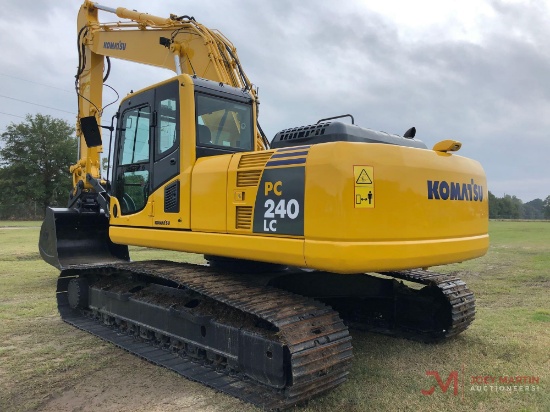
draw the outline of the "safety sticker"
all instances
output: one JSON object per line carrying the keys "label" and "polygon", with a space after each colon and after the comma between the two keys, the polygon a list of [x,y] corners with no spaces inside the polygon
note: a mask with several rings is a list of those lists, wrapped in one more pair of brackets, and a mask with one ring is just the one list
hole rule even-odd
{"label": "safety sticker", "polygon": [[375,203],[374,174],[373,166],[361,165],[354,165],[354,208],[374,208]]}

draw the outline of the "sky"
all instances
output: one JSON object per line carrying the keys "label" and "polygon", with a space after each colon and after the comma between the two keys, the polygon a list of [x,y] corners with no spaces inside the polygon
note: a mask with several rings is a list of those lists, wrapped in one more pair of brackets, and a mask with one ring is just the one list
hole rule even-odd
{"label": "sky", "polygon": [[[319,119],[350,112],[360,126],[401,135],[413,125],[417,130],[416,137],[431,147],[440,140],[455,139],[464,144],[458,154],[480,161],[486,171],[489,190],[497,196],[514,195],[525,201],[550,196],[550,1],[463,0],[459,1],[350,0],[338,2],[331,0],[214,0],[201,2],[128,0],[103,0],[98,3],[111,7],[125,7],[160,16],[190,15],[211,29],[218,29],[235,44],[242,65],[249,78],[260,89],[260,124],[270,140],[281,129],[315,123]],[[43,113],[75,123],[76,114],[74,79],[77,64],[76,18],[81,2],[68,0],[19,0],[4,2],[0,20],[0,134],[11,123],[23,122],[26,114]],[[112,71],[108,82],[121,96],[172,76],[170,71],[113,59]],[[104,105],[117,97],[107,88],[104,92]],[[117,21],[116,16],[101,12],[100,21]],[[102,123],[108,124],[113,111],[107,111]]]}

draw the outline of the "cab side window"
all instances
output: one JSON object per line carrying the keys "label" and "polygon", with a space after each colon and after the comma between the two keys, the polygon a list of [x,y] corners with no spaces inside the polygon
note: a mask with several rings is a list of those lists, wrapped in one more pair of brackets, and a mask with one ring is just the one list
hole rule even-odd
{"label": "cab side window", "polygon": [[175,97],[171,98],[167,98],[159,102],[158,107],[158,125],[159,129],[156,147],[156,152],[157,158],[161,157],[166,153],[172,150],[177,142],[177,102]]}
{"label": "cab side window", "polygon": [[219,97],[197,93],[196,96],[196,121],[197,143],[200,146],[222,147],[232,149],[251,150],[253,146],[252,109],[250,104],[234,101]]}

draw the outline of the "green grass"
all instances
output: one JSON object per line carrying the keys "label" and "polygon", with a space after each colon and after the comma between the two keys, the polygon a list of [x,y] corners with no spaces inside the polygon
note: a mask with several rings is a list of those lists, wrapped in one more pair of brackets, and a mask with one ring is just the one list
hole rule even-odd
{"label": "green grass", "polygon": [[[297,411],[443,411],[550,411],[550,297],[550,222],[490,222],[491,247],[487,255],[475,260],[432,269],[443,272],[459,274],[476,294],[477,304],[476,320],[468,330],[454,339],[439,345],[429,345],[361,332],[353,332],[354,362],[347,382],[325,395],[312,400]],[[154,367],[60,321],[54,297],[57,271],[41,261],[37,252],[38,222],[24,222],[19,229],[6,229],[1,227],[20,222],[0,222],[0,365],[0,411],[40,410],[51,400],[84,379],[89,379],[99,373],[112,373],[113,378],[131,382],[141,379],[153,379],[146,398],[159,402],[159,410],[179,410],[161,399],[161,388],[179,382],[172,394],[175,398],[187,396],[194,391],[206,395],[209,410],[228,410],[252,411],[256,409],[181,378],[166,370]],[[540,378],[536,392],[477,392],[471,382],[473,376],[532,376]],[[158,259],[203,262],[202,256],[140,248],[130,248],[134,260]],[[433,377],[425,376],[429,370],[438,371],[444,382],[455,369],[459,374],[459,396],[453,396],[452,384],[446,394],[440,390]],[[434,385],[436,389],[432,396],[423,396],[420,391]],[[139,410],[155,409],[142,406]],[[117,410],[132,410],[120,406]]]}
{"label": "green grass", "polygon": [[7,227],[39,227],[41,224],[41,222],[35,221],[12,221],[0,220],[0,228]]}

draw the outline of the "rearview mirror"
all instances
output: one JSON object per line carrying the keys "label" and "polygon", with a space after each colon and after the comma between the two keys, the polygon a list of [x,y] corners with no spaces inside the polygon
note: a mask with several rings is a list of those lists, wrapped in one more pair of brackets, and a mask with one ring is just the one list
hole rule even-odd
{"label": "rearview mirror", "polygon": [[97,120],[95,116],[89,116],[87,117],[80,118],[80,127],[84,137],[87,147],[96,147],[102,145],[102,141]]}

